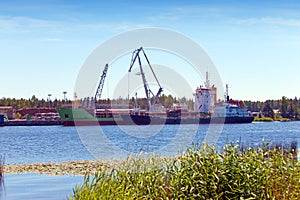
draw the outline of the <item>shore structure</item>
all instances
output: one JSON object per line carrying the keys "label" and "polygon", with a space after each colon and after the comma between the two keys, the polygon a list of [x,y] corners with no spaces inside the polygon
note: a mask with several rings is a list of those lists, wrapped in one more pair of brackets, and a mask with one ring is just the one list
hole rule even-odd
{"label": "shore structure", "polygon": [[3,122],[3,126],[47,126],[58,125],[62,125],[62,121],[60,120],[53,120],[49,121],[41,120],[8,120],[10,121],[5,121]]}
{"label": "shore structure", "polygon": [[0,108],[0,126],[45,126],[58,125],[62,125],[62,122],[58,113],[56,109],[54,108],[23,108],[16,111],[11,107],[5,107],[5,110],[2,106],[2,108]]}

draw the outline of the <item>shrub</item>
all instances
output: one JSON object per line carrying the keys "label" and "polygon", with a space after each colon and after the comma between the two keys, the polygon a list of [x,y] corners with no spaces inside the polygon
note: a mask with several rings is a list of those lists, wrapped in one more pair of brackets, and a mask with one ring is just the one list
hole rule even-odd
{"label": "shrub", "polygon": [[242,148],[238,145],[226,145],[221,152],[217,152],[214,147],[210,147],[204,144],[199,148],[188,149],[187,152],[175,158],[161,158],[157,157],[145,158],[130,158],[124,162],[122,166],[100,171],[93,176],[86,176],[83,184],[75,188],[73,194],[69,199],[297,199],[300,195],[300,168],[299,163],[295,160],[293,155],[277,148]]}
{"label": "shrub", "polygon": [[275,120],[273,118],[269,117],[260,117],[262,118],[258,117],[256,117],[255,116],[254,121],[259,122],[272,122]]}

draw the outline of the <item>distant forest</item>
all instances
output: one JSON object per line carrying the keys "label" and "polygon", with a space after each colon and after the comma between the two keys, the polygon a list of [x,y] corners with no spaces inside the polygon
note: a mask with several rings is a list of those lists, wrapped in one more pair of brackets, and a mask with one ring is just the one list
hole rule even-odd
{"label": "distant forest", "polygon": [[[259,101],[244,101],[245,106],[247,106],[250,111],[255,112],[260,112],[266,117],[276,118],[276,115],[279,115],[285,118],[294,119],[300,120],[300,100],[296,97],[293,99],[288,98],[284,96],[279,100],[268,100],[263,102]],[[273,111],[278,111],[278,113],[277,113]]]}
{"label": "distant forest", "polygon": [[[278,114],[282,117],[292,119],[300,119],[300,100],[296,97],[292,99],[284,96],[278,100],[256,101],[239,101],[241,105],[247,106],[249,110],[253,112],[260,112],[263,116],[267,117],[276,118]],[[52,108],[56,108],[61,106],[64,104],[70,104],[73,102],[70,100],[59,100],[57,99],[53,100],[37,99],[34,94],[31,98],[27,99],[4,98],[0,99],[0,106],[12,106],[17,110],[23,108],[46,108],[44,107]],[[172,108],[174,103],[179,103],[189,110],[193,110],[194,103],[193,99],[181,98],[177,98],[170,95],[165,95],[163,94],[160,99],[160,104],[167,108]],[[128,101],[123,99],[113,100],[101,100],[96,103],[101,104],[111,104],[122,101],[128,104]],[[147,103],[145,98],[137,99],[138,105],[142,108],[146,108]],[[79,102],[94,102],[94,98],[86,98],[82,100],[79,100]],[[133,97],[129,102],[133,106],[135,107],[136,101]]]}

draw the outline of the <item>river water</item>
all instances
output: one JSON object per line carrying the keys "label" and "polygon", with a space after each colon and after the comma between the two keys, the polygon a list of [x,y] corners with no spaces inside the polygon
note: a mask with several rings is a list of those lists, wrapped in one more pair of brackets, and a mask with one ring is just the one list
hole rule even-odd
{"label": "river water", "polygon": [[[92,159],[97,158],[126,158],[130,153],[149,152],[153,152],[162,156],[176,155],[180,150],[184,150],[187,145],[202,143],[205,138],[209,142],[214,142],[220,148],[226,143],[238,141],[246,145],[254,146],[261,145],[262,141],[269,142],[289,144],[295,140],[300,145],[300,122],[288,122],[254,123],[248,124],[227,124],[223,126],[195,125],[144,126],[139,127],[127,126],[85,127],[77,127],[49,126],[43,127],[39,126],[33,127],[0,127],[0,154],[5,156],[5,164],[20,163],[29,163]],[[72,188],[77,184],[82,182],[83,178],[74,176],[61,176],[53,177],[44,175],[28,174],[20,175],[5,175],[5,190],[2,194],[2,199],[64,199],[72,193]]]}

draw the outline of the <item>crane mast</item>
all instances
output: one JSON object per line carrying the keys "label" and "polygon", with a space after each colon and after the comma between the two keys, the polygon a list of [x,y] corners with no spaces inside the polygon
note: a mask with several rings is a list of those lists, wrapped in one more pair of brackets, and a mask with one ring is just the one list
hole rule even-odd
{"label": "crane mast", "polygon": [[95,98],[94,97],[95,105],[96,105],[98,99],[100,100],[104,84],[105,79],[107,74],[108,68],[108,64],[105,65],[102,75],[101,76],[101,77],[98,87],[96,91]]}
{"label": "crane mast", "polygon": [[[140,75],[141,73],[144,88],[146,95],[147,102],[148,106],[148,111],[150,111],[152,110],[152,106],[154,106],[158,100],[158,99],[160,95],[163,90],[155,74],[153,69],[145,52],[144,51],[143,47],[139,47],[141,48],[137,49],[133,52],[131,62],[130,67],[128,71],[131,72],[131,70],[137,58],[138,60],[140,71]],[[142,51],[145,58],[152,72],[153,76],[154,76],[159,87],[159,89],[152,102],[151,104],[150,93],[154,96],[153,92],[150,89],[145,77],[145,75],[142,67],[140,55],[139,55],[141,51]]]}

